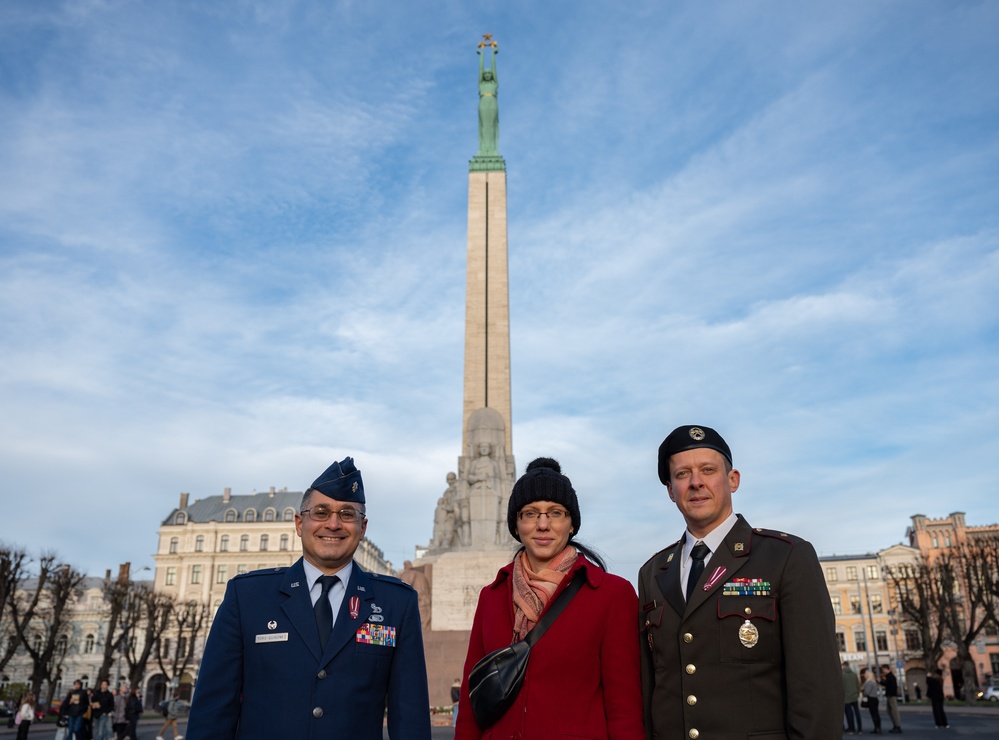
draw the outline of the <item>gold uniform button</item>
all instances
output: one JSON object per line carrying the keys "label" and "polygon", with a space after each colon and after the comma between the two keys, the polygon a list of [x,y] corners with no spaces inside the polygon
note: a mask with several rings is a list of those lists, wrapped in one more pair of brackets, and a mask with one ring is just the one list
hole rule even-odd
{"label": "gold uniform button", "polygon": [[752,610],[751,608],[747,606],[744,610],[745,614],[749,615],[752,614]]}
{"label": "gold uniform button", "polygon": [[695,728],[691,728],[688,733],[688,737],[694,740],[699,737],[699,731]]}
{"label": "gold uniform button", "polygon": [[685,643],[690,643],[692,642],[694,638],[692,634],[688,632],[689,633],[684,633],[682,638]]}
{"label": "gold uniform button", "polygon": [[696,666],[693,664],[688,664],[685,668],[686,673],[690,675],[693,675],[696,671]]}
{"label": "gold uniform button", "polygon": [[697,697],[693,695],[689,695],[686,700],[688,704],[688,705],[693,706],[697,703]]}

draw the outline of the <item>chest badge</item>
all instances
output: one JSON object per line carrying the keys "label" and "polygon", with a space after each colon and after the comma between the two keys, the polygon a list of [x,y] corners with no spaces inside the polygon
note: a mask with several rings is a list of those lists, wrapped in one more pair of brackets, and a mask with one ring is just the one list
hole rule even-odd
{"label": "chest badge", "polygon": [[275,630],[277,627],[277,622],[274,620],[272,620],[267,623],[268,630]]}
{"label": "chest badge", "polygon": [[739,639],[743,646],[747,648],[752,648],[758,643],[759,637],[759,632],[757,628],[748,618],[739,629]]}

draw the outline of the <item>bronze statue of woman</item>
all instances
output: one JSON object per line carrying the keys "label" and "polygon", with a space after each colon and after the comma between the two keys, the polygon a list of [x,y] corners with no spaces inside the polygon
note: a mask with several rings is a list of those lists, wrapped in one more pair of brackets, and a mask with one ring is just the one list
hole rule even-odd
{"label": "bronze statue of woman", "polygon": [[[499,120],[497,95],[498,85],[495,56],[498,52],[497,44],[487,34],[484,42],[480,43],[477,52],[480,57],[479,82],[479,105],[478,109],[479,123],[479,147],[478,156],[498,156],[498,136]],[[490,56],[490,68],[485,67],[484,49],[488,49]]]}

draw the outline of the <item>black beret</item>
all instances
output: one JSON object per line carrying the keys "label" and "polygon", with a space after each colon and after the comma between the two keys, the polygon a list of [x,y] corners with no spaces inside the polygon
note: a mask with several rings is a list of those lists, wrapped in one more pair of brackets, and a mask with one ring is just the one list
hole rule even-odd
{"label": "black beret", "polygon": [[732,456],[729,446],[721,436],[712,428],[706,426],[684,425],[673,430],[660,445],[658,453],[658,472],[660,480],[664,485],[668,485],[670,479],[669,470],[669,458],[674,454],[687,450],[701,448],[713,449],[719,452],[732,464]]}
{"label": "black beret", "polygon": [[310,488],[338,501],[365,504],[363,484],[360,471],[356,468],[351,457],[346,457],[343,461],[332,463],[313,483]]}
{"label": "black beret", "polygon": [[508,504],[508,527],[511,534],[516,540],[521,541],[517,532],[517,513],[525,506],[536,501],[550,501],[564,506],[569,512],[573,528],[573,535],[579,532],[581,521],[578,499],[569,478],[562,474],[560,465],[555,459],[542,457],[536,459],[529,464],[526,471],[514,484]]}

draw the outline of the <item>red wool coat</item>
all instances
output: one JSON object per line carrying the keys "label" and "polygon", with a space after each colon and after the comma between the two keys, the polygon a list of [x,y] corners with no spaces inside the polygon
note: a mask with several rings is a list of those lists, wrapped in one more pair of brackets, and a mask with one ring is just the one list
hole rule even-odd
{"label": "red wool coat", "polygon": [[565,737],[575,740],[645,740],[640,674],[639,632],[635,617],[638,605],[636,591],[627,580],[604,571],[580,555],[571,572],[565,577],[549,603],[570,583],[573,572],[582,567],[586,569],[586,582],[531,651],[527,672],[516,702],[497,724],[483,732],[476,723],[468,696],[468,675],[477,661],[490,652],[510,644],[513,632],[512,563],[499,570],[496,580],[480,592],[463,673],[455,740],[558,740]]}

